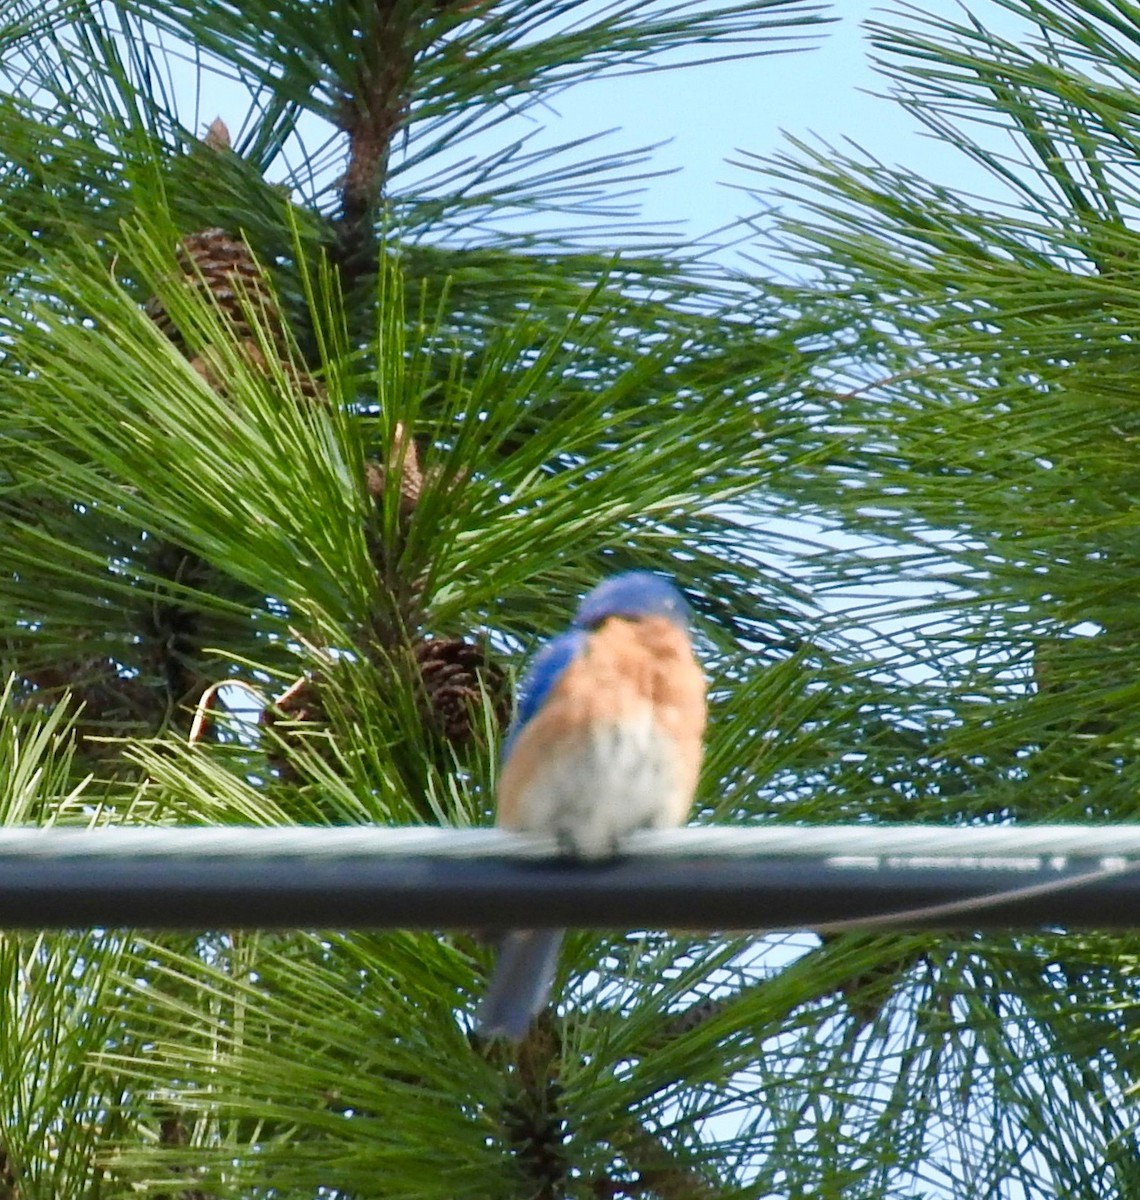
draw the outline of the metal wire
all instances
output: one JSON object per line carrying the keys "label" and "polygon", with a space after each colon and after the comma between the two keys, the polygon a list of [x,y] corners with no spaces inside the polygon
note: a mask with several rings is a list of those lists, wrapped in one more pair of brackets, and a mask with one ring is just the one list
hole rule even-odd
{"label": "metal wire", "polygon": [[336,827],[133,827],[0,829],[0,928],[141,926],[175,928],[296,927],[504,928],[521,925],[709,930],[738,929],[1140,927],[1140,825],[955,828],[861,824],[823,827],[764,825],[689,829],[633,835],[612,861],[586,864],[566,861],[552,841],[487,829]]}
{"label": "metal wire", "polygon": [[[1026,865],[1043,857],[1128,859],[1140,855],[1139,823],[1106,825],[1063,824],[1032,826],[966,827],[854,824],[822,826],[761,825],[748,827],[699,827],[633,833],[621,846],[622,858],[800,858],[846,860],[854,867],[861,860],[903,859],[910,865],[956,863],[967,870],[972,859],[988,867]],[[358,859],[421,857],[454,860],[491,858],[530,861],[560,857],[554,839],[483,828],[336,826],[210,826],[104,826],[97,828],[51,827],[0,827],[0,856],[74,860],[162,856],[166,858],[224,857],[243,860],[284,857]]]}

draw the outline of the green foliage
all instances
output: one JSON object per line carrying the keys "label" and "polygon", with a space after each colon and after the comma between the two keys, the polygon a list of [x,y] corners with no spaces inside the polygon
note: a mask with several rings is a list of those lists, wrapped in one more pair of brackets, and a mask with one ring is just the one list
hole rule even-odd
{"label": "green foliage", "polygon": [[[818,434],[853,429],[843,454],[822,463],[811,491],[847,532],[864,538],[859,557],[831,556],[841,593],[868,597],[834,622],[835,634],[880,627],[875,675],[898,673],[891,701],[877,705],[883,733],[860,745],[861,768],[911,798],[914,814],[945,819],[1129,819],[1138,789],[1136,685],[1127,664],[1137,628],[1133,442],[1134,203],[1136,15],[1130,6],[1006,1],[993,21],[983,10],[955,19],[922,16],[870,28],[896,97],[948,146],[988,172],[987,199],[854,154],[801,144],[760,168],[794,205],[773,238],[818,274],[805,290],[849,320],[830,363],[814,363]],[[942,1097],[933,1106],[957,1128],[971,1128],[989,1108],[996,1125],[962,1158],[960,1195],[1018,1184],[1026,1195],[1129,1195],[1136,1149],[1125,1097],[1137,1074],[1126,1018],[1138,1000],[1128,968],[1136,940],[1070,936],[1054,941],[976,946],[955,995],[976,1061],[945,1059],[925,1079],[975,1079],[990,1097],[974,1114]]]}
{"label": "green foliage", "polygon": [[[907,18],[872,30],[900,102],[1008,190],[1002,208],[875,161],[800,144],[762,169],[762,187],[796,201],[772,236],[812,272],[800,286],[745,280],[665,246],[624,216],[618,192],[646,176],[650,154],[490,144],[504,115],[598,74],[771,49],[820,15],[803,3],[704,4],[124,1],[4,7],[0,191],[0,631],[8,686],[0,703],[0,814],[7,823],[487,823],[502,709],[490,675],[471,681],[465,736],[447,734],[421,672],[423,646],[482,645],[508,675],[602,573],[634,565],[669,570],[693,601],[714,700],[699,818],[720,821],[1126,819],[1137,794],[1131,455],[1136,23],[1127,5],[1005,0],[1025,35],[1000,36],[984,18]],[[1138,1185],[1127,1095],[1135,1080],[1133,942],[1064,932],[993,939],[956,934],[704,940],[656,933],[570,935],[552,1009],[516,1052],[468,1036],[491,951],[475,933],[76,934],[0,939],[0,1196],[740,1196],[1133,1195]],[[230,146],[199,141],[174,71],[244,82],[254,113]],[[225,680],[279,699],[257,727],[216,714],[206,738],[186,742],[196,703]],[[596,251],[599,216],[634,250]]]}

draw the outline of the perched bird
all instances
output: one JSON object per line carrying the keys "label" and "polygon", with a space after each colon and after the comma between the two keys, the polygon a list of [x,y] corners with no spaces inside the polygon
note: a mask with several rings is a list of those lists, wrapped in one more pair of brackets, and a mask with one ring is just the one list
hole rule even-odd
{"label": "perched bird", "polygon": [[[505,743],[498,787],[498,823],[502,828],[554,835],[567,856],[589,861],[613,856],[623,835],[637,829],[674,827],[685,823],[697,783],[706,715],[705,682],[689,641],[689,608],[673,584],[655,574],[635,570],[609,577],[582,598],[570,629],[540,649],[520,686],[515,717]],[[512,930],[503,938],[496,970],[478,1016],[480,1034],[520,1039],[546,1001],[554,975],[563,930]]]}

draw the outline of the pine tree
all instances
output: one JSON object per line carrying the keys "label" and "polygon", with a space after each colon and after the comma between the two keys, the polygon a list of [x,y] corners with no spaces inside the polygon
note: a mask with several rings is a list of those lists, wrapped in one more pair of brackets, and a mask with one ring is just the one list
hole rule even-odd
{"label": "pine tree", "polygon": [[[0,627],[4,632],[0,812],[5,823],[490,823],[495,757],[518,664],[602,574],[633,565],[668,571],[693,601],[714,701],[698,821],[1125,819],[1132,788],[1129,646],[1129,207],[1131,20],[1123,5],[1007,0],[1040,27],[1037,42],[1005,43],[983,23],[903,22],[875,33],[909,108],[1016,189],[1020,208],[1000,214],[906,173],[830,152],[765,163],[762,188],[787,186],[808,208],[777,233],[816,273],[804,286],[741,278],[642,232],[617,200],[646,157],[495,143],[502,116],[607,70],[772,48],[817,19],[814,6],[770,0],[726,6],[539,0],[124,0],[4,5],[0,257],[6,282],[0,416]],[[1135,941],[1098,936],[846,935],[795,941],[582,931],[569,937],[553,1005],[517,1049],[470,1037],[492,950],[475,932],[80,932],[0,940],[0,1197],[561,1197],[1132,1195],[1137,1167],[1125,1094],[1136,1072],[1129,1028]],[[227,76],[251,91],[249,118],[188,111],[181,80]],[[966,136],[959,111],[1017,131],[1039,173]],[[264,697],[256,724],[226,713],[239,684]],[[599,250],[588,230],[600,215],[622,228],[624,250]],[[859,537],[855,551],[810,542],[811,522]],[[899,598],[921,584],[921,608],[900,625]],[[830,603],[866,584],[873,606]]]}
{"label": "pine tree", "polygon": [[[868,29],[894,97],[945,147],[948,170],[971,172],[970,185],[946,185],[852,149],[799,144],[755,167],[786,204],[769,243],[816,271],[800,302],[846,307],[849,321],[829,364],[814,363],[818,438],[833,445],[805,486],[831,522],[864,540],[861,566],[834,558],[829,572],[859,605],[847,607],[831,636],[880,634],[869,670],[893,677],[891,701],[867,710],[879,727],[859,743],[859,774],[892,790],[895,816],[923,821],[1127,821],[1134,814],[1140,773],[1133,749],[1140,726],[1128,658],[1137,617],[1131,446],[1135,434],[1132,324],[1136,223],[1140,19],[1133,5],[1075,0],[1001,0],[948,16],[918,11]],[[877,1081],[881,1102],[855,1089],[827,1113],[848,1138],[871,1140],[887,1161],[861,1164],[842,1194],[892,1195],[891,1181],[927,1179],[914,1194],[1124,1197],[1137,1192],[1137,1145],[1129,1096],[1139,1070],[1134,1033],[1136,936],[1073,933],[940,939],[934,947],[885,937],[879,965],[850,981],[883,1041],[854,1040],[841,1062],[855,1079]],[[794,1043],[816,1073],[805,1089],[842,1076]],[[896,1020],[883,1025],[880,1005],[893,991]],[[850,1162],[856,1145],[844,1140],[835,1157]]]}

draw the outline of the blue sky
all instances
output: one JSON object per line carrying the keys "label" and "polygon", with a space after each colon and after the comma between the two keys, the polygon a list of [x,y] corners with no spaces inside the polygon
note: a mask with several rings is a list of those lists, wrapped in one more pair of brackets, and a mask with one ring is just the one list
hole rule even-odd
{"label": "blue sky", "polygon": [[[885,5],[874,0],[840,0],[830,6],[831,25],[815,27],[816,43],[812,49],[640,75],[597,79],[568,89],[546,105],[497,128],[483,143],[488,150],[523,134],[532,136],[532,146],[556,144],[611,130],[591,153],[608,153],[664,142],[653,158],[654,167],[676,173],[647,181],[639,201],[644,222],[665,222],[683,240],[692,240],[759,212],[759,204],[741,188],[762,188],[763,175],[731,163],[745,155],[768,155],[784,147],[784,132],[841,146],[848,138],[887,164],[899,163],[936,180],[981,191],[988,185],[979,170],[925,134],[901,107],[883,96],[890,84],[873,70],[864,22],[869,18],[896,25],[903,5]],[[236,135],[249,113],[249,98],[237,84],[210,78],[199,97],[182,93],[189,106],[183,118],[200,129],[220,114]],[[985,18],[987,26],[1015,24],[995,0],[970,0],[969,8]],[[966,8],[955,0],[922,0],[915,8],[939,17],[960,17]],[[305,128],[309,152],[322,142],[328,130]],[[464,144],[459,156],[469,155],[474,147]]]}
{"label": "blue sky", "polygon": [[[785,147],[785,133],[841,146],[849,138],[887,164],[901,163],[922,175],[984,191],[987,183],[981,171],[930,137],[898,104],[883,96],[890,84],[873,68],[864,22],[870,18],[889,24],[897,23],[899,8],[867,0],[841,0],[831,6],[832,24],[816,27],[817,41],[811,49],[647,74],[594,80],[564,92],[542,113],[524,117],[522,127],[544,125],[536,136],[555,143],[615,128],[600,147],[607,150],[667,142],[656,154],[655,163],[676,173],[647,182],[641,205],[646,221],[678,222],[687,237],[695,238],[757,212],[757,203],[740,189],[761,186],[762,175],[731,164],[744,154],[767,155]],[[992,0],[971,0],[970,9],[985,17],[987,26],[1015,27],[1013,19]],[[955,0],[923,0],[917,7],[929,14],[949,18],[961,17],[966,8]]]}
{"label": "blue sky", "polygon": [[[755,204],[728,184],[751,186],[759,180],[750,173],[727,164],[744,152],[767,155],[783,146],[785,130],[798,136],[814,134],[834,144],[850,136],[886,159],[920,167],[922,160],[946,159],[946,153],[918,134],[914,121],[893,102],[869,94],[886,86],[868,61],[864,19],[884,9],[868,0],[847,0],[832,7],[834,22],[819,29],[819,42],[811,49],[645,75],[593,81],[559,98],[551,115],[551,130],[564,129],[564,136],[621,125],[627,144],[668,141],[658,155],[661,165],[679,168],[678,174],[651,183],[644,199],[644,213],[652,220],[685,220],[687,232],[698,235],[754,212]],[[944,0],[931,0],[930,11],[950,9]]]}

